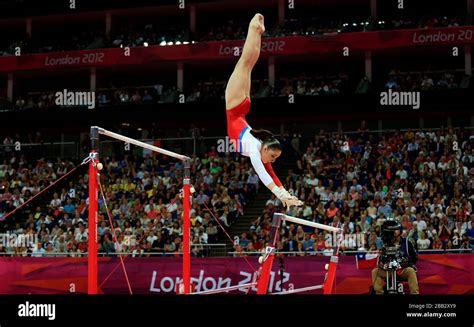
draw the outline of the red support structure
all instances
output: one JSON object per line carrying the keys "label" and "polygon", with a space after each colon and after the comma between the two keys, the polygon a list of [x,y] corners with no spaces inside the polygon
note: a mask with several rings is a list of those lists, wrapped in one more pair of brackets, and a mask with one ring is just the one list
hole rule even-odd
{"label": "red support structure", "polygon": [[[275,213],[272,222],[272,228],[270,236],[270,241],[265,250],[265,253],[263,257],[263,263],[261,275],[258,281],[257,294],[267,294],[275,253],[275,247],[280,228],[281,220],[286,219],[291,221],[300,220],[300,219],[294,217],[290,217],[280,213]],[[330,294],[332,293],[335,280],[338,258],[339,249],[343,238],[342,234],[339,234],[338,245],[335,252],[331,257],[331,258],[322,288],[324,294]],[[320,225],[315,228],[323,228],[323,225],[307,222],[308,225]],[[337,230],[327,225],[324,229],[330,230],[330,228]],[[296,222],[301,224],[305,222]]]}
{"label": "red support structure", "polygon": [[332,255],[330,261],[329,266],[323,286],[323,293],[326,294],[332,294],[332,290],[334,285],[338,260],[338,256],[336,255]]}
{"label": "red support structure", "polygon": [[183,294],[187,294],[191,293],[191,285],[190,281],[191,269],[190,244],[190,231],[191,225],[190,218],[191,196],[190,169],[190,158],[186,156],[157,147],[95,126],[91,127],[91,143],[89,187],[89,241],[88,274],[88,294],[97,294],[97,277],[98,273],[97,266],[97,236],[98,184],[98,172],[97,168],[98,160],[98,146],[99,134],[105,135],[121,141],[136,145],[143,148],[175,158],[184,162],[183,197]]}
{"label": "red support structure", "polygon": [[333,289],[335,282],[336,272],[339,256],[339,252],[344,236],[342,232],[333,236],[335,237],[337,244],[337,246],[335,251],[331,257],[328,269],[328,272],[326,273],[325,280],[323,286],[323,293],[326,294],[332,294]]}
{"label": "red support structure", "polygon": [[89,170],[89,204],[88,227],[88,294],[98,294],[98,280],[97,253],[98,249],[97,242],[97,228],[98,196],[97,183],[98,173],[97,169],[98,159],[98,132],[97,128],[93,127],[91,129],[91,143],[92,147],[90,155]]}
{"label": "red support structure", "polygon": [[275,254],[275,247],[277,238],[279,234],[279,230],[281,222],[281,215],[277,213],[273,216],[271,235],[270,233],[270,241],[268,245],[265,250],[265,253],[263,257],[263,265],[261,274],[258,280],[257,294],[262,295],[267,294],[268,290],[268,286],[269,282]]}
{"label": "red support structure", "polygon": [[191,272],[190,242],[190,230],[191,226],[190,221],[190,207],[191,203],[190,180],[190,163],[188,159],[184,163],[184,170],[183,193],[183,284],[184,288],[183,290],[183,294],[189,294],[191,290],[190,286]]}
{"label": "red support structure", "polygon": [[268,290],[268,286],[270,278],[272,267],[273,266],[275,249],[274,246],[268,246],[265,250],[265,254],[266,260],[264,257],[264,261],[260,278],[258,282],[257,294],[262,295],[263,295],[267,294]]}

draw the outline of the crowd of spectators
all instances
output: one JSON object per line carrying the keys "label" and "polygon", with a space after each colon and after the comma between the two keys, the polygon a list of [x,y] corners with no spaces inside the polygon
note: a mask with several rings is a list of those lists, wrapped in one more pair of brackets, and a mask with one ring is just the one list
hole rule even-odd
{"label": "crowd of spectators", "polygon": [[[134,87],[114,87],[107,89],[101,89],[97,91],[95,96],[96,106],[102,107],[100,106],[127,104],[167,103],[176,102],[179,94],[176,89],[176,87],[168,87],[164,88],[163,84],[157,84],[152,86]],[[14,100],[14,109],[29,109],[33,108],[40,109],[49,109],[57,106],[55,102],[56,96],[55,97],[56,92],[51,91],[49,92],[33,92],[23,96],[19,96]],[[83,92],[87,90],[77,90]]]}
{"label": "crowd of spectators", "polygon": [[[342,245],[342,251],[378,250],[382,247],[381,226],[386,219],[397,219],[403,227],[403,235],[412,239],[420,250],[471,251],[474,247],[474,153],[474,132],[460,129],[389,131],[379,134],[371,133],[362,125],[357,133],[331,133],[323,131],[306,140],[300,133],[298,142],[290,141],[298,156],[295,165],[282,180],[289,191],[305,202],[302,207],[292,207],[287,214],[316,222],[343,228],[345,236]],[[163,157],[149,157],[125,156],[123,160],[105,157],[101,178],[106,200],[99,198],[99,251],[103,253],[126,252],[136,256],[154,253],[178,253],[182,240],[182,164]],[[0,166],[0,233],[15,234],[18,241],[32,236],[35,241],[31,246],[0,245],[0,252],[16,255],[79,255],[87,251],[88,190],[86,174],[74,174],[57,187],[55,193],[45,193],[13,215],[4,216],[77,165],[69,160],[33,160],[10,150]],[[212,148],[199,158],[194,155],[191,168],[195,190],[191,211],[193,255],[206,255],[210,249],[203,244],[225,243],[226,239],[220,232],[219,223],[228,228],[243,214],[244,209],[257,190],[259,181],[246,158],[224,156]],[[306,227],[289,224],[281,228],[278,250],[303,255],[310,253],[332,254],[336,241],[332,234]],[[281,208],[281,202],[273,196],[266,203],[264,212],[252,222],[248,232],[239,236],[238,251],[257,252],[262,250],[268,240],[273,213]],[[31,141],[42,140],[41,134],[30,135]],[[220,222],[215,221],[207,207],[211,208]],[[12,147],[17,136],[7,138]],[[110,212],[112,222],[110,226],[105,204]]]}
{"label": "crowd of spectators", "polygon": [[397,69],[392,69],[388,75],[388,79],[384,87],[387,89],[393,89],[397,91],[421,91],[442,90],[464,88],[469,87],[470,81],[470,76],[456,72],[451,71],[435,72],[402,72]]}
{"label": "crowd of spectators", "polygon": [[[430,130],[387,131],[380,135],[369,133],[363,126],[357,134],[329,133],[322,131],[309,140],[306,150],[299,156],[294,169],[289,171],[284,181],[286,188],[306,203],[301,208],[292,207],[287,214],[327,225],[342,227],[345,235],[342,245],[343,251],[380,250],[382,246],[381,227],[385,219],[394,219],[400,222],[403,228],[403,236],[411,238],[420,250],[474,251],[474,132],[461,129],[443,128],[436,131]],[[277,247],[279,251],[293,251],[300,255],[319,252],[330,255],[336,244],[332,233],[289,224],[280,230],[280,241]],[[240,250],[252,252],[261,250],[268,240],[273,212],[281,209],[281,203],[272,196],[261,216],[253,222],[248,232],[240,236]]]}
{"label": "crowd of spectators", "polygon": [[[96,92],[96,107],[126,104],[176,103],[183,100],[187,103],[194,102],[203,102],[217,100],[224,100],[226,81],[210,79],[205,81],[199,81],[189,85],[183,93],[174,86],[161,84],[139,87],[125,87],[105,89],[101,89]],[[349,82],[347,74],[341,73],[326,76],[303,74],[293,77],[286,77],[278,79],[273,88],[266,79],[254,80],[252,84],[251,96],[256,98],[279,97],[286,97],[291,94],[302,96],[337,95],[349,93]],[[31,93],[24,96],[18,96],[14,102],[14,108],[19,109],[28,109],[33,108],[46,109],[55,107],[55,92],[44,92],[40,93]],[[184,98],[179,97],[184,93]]]}
{"label": "crowd of spectators", "polygon": [[[432,91],[451,90],[470,87],[470,76],[454,71],[446,71],[402,72],[397,69],[391,69],[385,82],[373,84],[367,78],[363,78],[356,87],[350,80],[348,74],[342,72],[323,75],[306,73],[278,78],[272,88],[267,79],[256,79],[252,81],[251,90],[251,97],[256,98],[286,97],[291,94],[298,96],[348,95],[352,93],[361,94],[380,89],[392,89],[396,91]],[[226,80],[210,79],[193,82],[192,84],[186,85],[184,93],[175,86],[164,83],[158,83],[154,85],[135,87],[115,87],[99,89],[96,93],[96,107],[115,105],[134,104],[139,105],[144,104],[175,103],[182,101],[188,103],[197,102],[220,101],[224,100]],[[55,92],[37,92],[17,97],[14,102],[14,109],[28,109],[33,108],[46,109],[55,107]]]}
{"label": "crowd of spectators", "polygon": [[[182,216],[183,208],[182,189],[183,164],[163,156],[157,157],[126,156],[122,159],[111,157],[103,159],[103,168],[100,178],[105,197],[99,196],[98,236],[99,253],[130,253],[134,256],[147,256],[152,254],[177,255],[182,251]],[[65,256],[78,256],[87,251],[88,231],[88,176],[84,172],[72,174],[53,189],[41,195],[10,216],[6,215],[75,167],[77,163],[67,160],[52,161],[43,159],[31,160],[14,152],[0,163],[0,234],[14,236],[15,242],[1,242],[0,253],[18,256]],[[207,255],[211,248],[205,244],[226,243],[218,224],[227,228],[243,215],[245,207],[256,192],[258,180],[247,160],[233,159],[229,156],[219,156],[214,148],[200,158],[193,156],[191,164],[192,182],[195,189],[191,209],[191,225],[192,255],[198,256]],[[109,224],[108,208],[113,225]],[[220,221],[215,221],[211,213]]]}

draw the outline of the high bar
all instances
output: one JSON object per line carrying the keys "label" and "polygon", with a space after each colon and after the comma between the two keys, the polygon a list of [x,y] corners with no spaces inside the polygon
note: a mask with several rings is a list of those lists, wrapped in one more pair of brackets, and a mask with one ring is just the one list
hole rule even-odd
{"label": "high bar", "polygon": [[317,228],[334,232],[342,232],[342,229],[326,225],[313,222],[298,218],[290,216],[280,213],[275,213],[275,215],[279,215],[281,216],[283,220],[293,222],[299,224]]}
{"label": "high bar", "polygon": [[133,144],[140,147],[172,157],[184,161],[192,159],[184,155],[178,154],[174,152],[163,149],[146,143],[112,132],[96,126],[93,126],[98,129],[98,133],[104,135],[123,141],[127,143]]}

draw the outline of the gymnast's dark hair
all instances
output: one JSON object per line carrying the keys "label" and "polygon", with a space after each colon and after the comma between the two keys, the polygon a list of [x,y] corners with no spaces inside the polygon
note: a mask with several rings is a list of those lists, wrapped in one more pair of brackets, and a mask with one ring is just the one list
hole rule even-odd
{"label": "gymnast's dark hair", "polygon": [[261,141],[263,145],[267,146],[268,149],[275,150],[280,150],[281,152],[282,148],[280,142],[274,137],[273,133],[267,130],[263,129],[251,129],[250,132],[252,135]]}

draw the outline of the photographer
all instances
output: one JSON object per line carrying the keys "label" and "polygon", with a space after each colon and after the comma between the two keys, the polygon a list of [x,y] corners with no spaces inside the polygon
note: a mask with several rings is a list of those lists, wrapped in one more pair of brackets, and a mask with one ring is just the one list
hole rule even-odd
{"label": "photographer", "polygon": [[378,267],[372,270],[372,281],[374,290],[376,294],[384,294],[383,286],[384,281],[387,277],[387,271],[395,274],[403,279],[408,281],[410,292],[412,294],[419,294],[419,291],[415,265],[417,260],[417,254],[413,242],[408,238],[401,237],[401,227],[400,223],[394,220],[386,220],[382,226],[382,235],[383,245],[382,252],[379,258]]}

